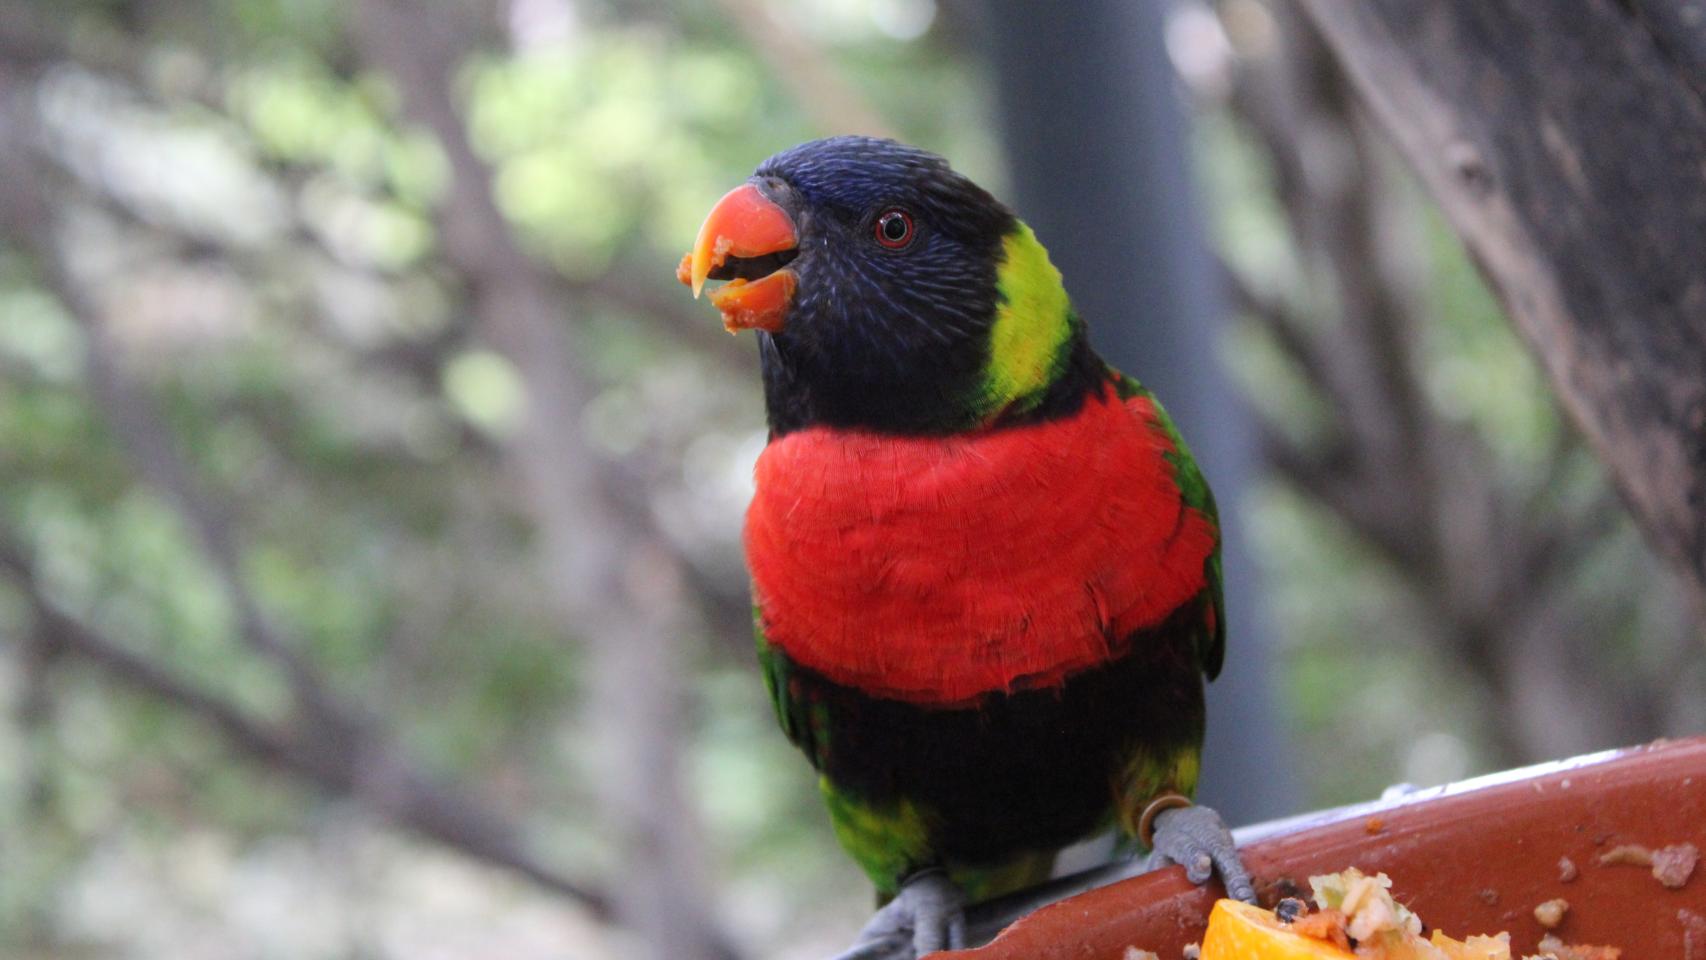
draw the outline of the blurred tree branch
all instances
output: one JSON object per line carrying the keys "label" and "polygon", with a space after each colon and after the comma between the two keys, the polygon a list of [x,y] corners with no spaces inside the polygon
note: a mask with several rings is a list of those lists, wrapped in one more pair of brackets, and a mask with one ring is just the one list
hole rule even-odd
{"label": "blurred tree branch", "polygon": [[[121,81],[131,92],[163,107],[133,41],[102,31],[82,31],[75,44],[45,22],[36,9],[26,4],[0,6],[0,58],[16,67],[38,70],[69,62]],[[572,301],[587,298],[625,313],[654,326],[658,335],[691,344],[699,353],[733,365],[746,357],[715,323],[708,323],[683,300],[661,294],[650,284],[632,282],[632,272],[651,268],[651,264],[619,262],[594,276],[570,278],[552,273],[549,281],[558,288],[558,298]],[[127,206],[121,197],[103,196],[107,208],[123,218],[157,233],[172,235],[188,247],[225,258],[250,276],[259,268],[242,253],[208,245],[206,238],[178,235],[171,224],[161,223]],[[325,247],[324,238],[301,220],[300,209],[294,208],[290,239],[335,260],[341,259]],[[227,107],[214,90],[191,90],[198,101],[220,113]],[[856,117],[870,108],[849,91],[853,103],[848,115]],[[303,171],[287,167],[288,179],[300,181]],[[300,182],[287,184],[299,190]]]}
{"label": "blurred tree branch", "polygon": [[[662,295],[652,285],[634,280],[636,271],[653,269],[650,263],[620,260],[595,276],[571,278],[540,269],[541,282],[552,287],[552,299],[560,303],[597,303],[646,323],[658,338],[689,346],[696,354],[744,371],[752,363],[749,355],[717,325],[690,311],[687,301]],[[85,30],[74,45],[27,6],[0,10],[0,58],[33,71],[69,61],[122,82],[126,89],[163,111],[169,106],[153,90],[137,49],[118,34]],[[101,208],[125,223],[177,244],[179,257],[214,257],[259,287],[274,282],[278,253],[230,249],[138,210],[99,183],[81,183]],[[453,324],[429,341],[393,340],[356,352],[361,363],[401,372],[429,396],[441,391],[447,359],[469,334],[465,327]],[[688,557],[677,550],[677,565],[700,600],[718,638],[730,639],[729,649],[745,654],[750,649],[744,638],[750,622],[750,605],[744,594],[712,579]],[[620,496],[621,505],[636,523],[646,524],[652,482],[617,464],[606,464],[606,485]],[[303,219],[301,204],[293,204],[287,241],[332,263],[345,259],[327,246],[323,235]],[[299,193],[311,171],[286,165],[279,176],[287,188]],[[489,438],[463,423],[459,434],[463,445],[489,449]],[[225,109],[219,94],[197,88],[197,98],[216,112]],[[381,280],[398,279],[382,268],[366,265],[356,268]],[[191,482],[182,472],[175,480]]]}
{"label": "blurred tree branch", "polygon": [[1609,742],[1632,742],[1658,735],[1660,710],[1649,693],[1664,686],[1611,668],[1599,625],[1617,613],[1584,609],[1576,585],[1585,559],[1624,514],[1608,490],[1575,506],[1556,502],[1558,482],[1582,454],[1567,432],[1556,440],[1542,475],[1526,486],[1501,477],[1486,441],[1465,425],[1443,417],[1425,395],[1419,336],[1434,322],[1420,293],[1422,266],[1403,240],[1416,232],[1394,174],[1328,50],[1290,0],[1268,4],[1275,28],[1269,48],[1245,52],[1232,84],[1231,107],[1267,152],[1279,201],[1303,265],[1306,284],[1332,321],[1326,323],[1227,270],[1236,302],[1323,401],[1327,427],[1312,439],[1267,416],[1260,427],[1264,455],[1279,475],[1338,517],[1389,560],[1430,614],[1433,643],[1476,672],[1489,687],[1492,715],[1485,728],[1503,763],[1564,755]]}
{"label": "blurred tree branch", "polygon": [[[630,774],[603,786],[632,841],[670,839],[641,846],[627,885],[615,898],[581,889],[534,861],[512,839],[508,828],[404,764],[372,718],[326,689],[321,677],[258,606],[240,574],[241,556],[228,514],[201,488],[170,433],[119,371],[109,340],[51,242],[53,217],[25,176],[34,176],[20,137],[4,160],[18,173],[0,198],[8,233],[25,243],[89,338],[88,373],[92,392],[143,474],[169,499],[203,548],[238,612],[243,638],[287,676],[300,714],[295,721],[318,747],[311,753],[206,695],[62,616],[52,621],[64,647],[84,653],[119,674],[136,667],[135,683],[207,718],[240,745],[265,762],[279,762],[333,790],[354,792],[393,820],[467,852],[506,865],[645,932],[669,956],[731,956],[693,890],[696,856],[688,810],[674,781],[681,692],[673,638],[685,625],[679,561],[666,540],[649,529],[645,504],[605,492],[632,486],[588,452],[576,425],[591,395],[568,369],[575,355],[556,312],[565,291],[591,296],[645,316],[683,317],[683,310],[632,286],[605,279],[567,284],[537,266],[516,246],[485,185],[490,174],[471,151],[456,119],[449,128],[426,118],[452,158],[454,182],[441,224],[445,249],[473,301],[477,329],[512,357],[529,389],[531,427],[512,458],[533,493],[566,631],[605,641],[603,716],[592,717],[627,736],[627,748],[613,766]],[[395,57],[373,65],[399,76],[411,105],[454,112],[445,86],[459,67],[466,36],[479,34],[479,24],[458,21],[462,10],[436,6],[432,17],[406,13],[380,27],[437,55],[417,62],[415,46],[398,48],[389,34],[376,43]],[[0,21],[0,44],[13,62],[38,71],[72,54],[57,36],[28,17]],[[140,85],[137,62],[119,45],[95,60]],[[400,360],[435,382],[443,356],[417,353]],[[314,247],[320,240],[299,221],[291,240]],[[138,216],[113,196],[101,200],[128,220]],[[21,95],[13,82],[0,88],[16,110]],[[632,697],[634,683],[643,683],[654,696]],[[713,329],[709,324],[681,324],[692,334]],[[611,598],[626,596],[633,602],[612,608]]]}
{"label": "blurred tree branch", "polygon": [[260,654],[282,671],[306,719],[333,739],[350,736],[363,724],[338,706],[317,673],[261,609],[242,579],[240,554],[227,511],[199,487],[168,429],[118,370],[106,332],[84,292],[84,284],[71,276],[53,243],[55,218],[45,202],[46,193],[25,149],[34,139],[21,102],[23,93],[5,71],[0,71],[0,110],[11,116],[0,128],[8,131],[9,146],[0,149],[0,168],[10,188],[0,200],[0,226],[38,265],[50,290],[82,328],[86,337],[85,370],[92,396],[140,472],[178,512],[208,558],[211,567],[238,613],[241,636]]}
{"label": "blurred tree branch", "polygon": [[482,860],[514,870],[547,889],[577,901],[598,916],[610,915],[608,897],[570,880],[527,854],[512,826],[471,798],[425,774],[382,729],[380,721],[330,689],[319,671],[261,608],[244,581],[240,548],[227,511],[195,479],[169,430],[160,422],[147,399],[121,376],[102,326],[53,245],[55,219],[28,148],[35,141],[24,102],[28,89],[8,67],[0,69],[0,225],[8,239],[34,258],[52,291],[84,328],[87,338],[86,371],[91,391],[140,472],[176,508],[237,611],[241,638],[285,674],[298,713],[286,729],[272,729],[220,698],[174,677],[166,670],[59,611],[43,594],[32,563],[11,535],[0,536],[0,565],[24,590],[50,645],[96,663],[111,675],[207,720],[238,748],[261,762],[281,766],[330,790],[358,798],[381,817]]}
{"label": "blurred tree branch", "polygon": [[251,760],[296,775],[330,792],[354,798],[379,817],[471,857],[514,872],[552,892],[577,902],[598,918],[609,918],[611,911],[608,895],[573,881],[529,855],[515,837],[513,828],[464,794],[425,775],[371,727],[356,727],[354,736],[331,737],[317,724],[274,726],[263,723],[229,701],[184,680],[157,663],[58,610],[46,596],[33,565],[9,531],[0,532],[0,569],[24,592],[37,623],[40,641],[51,654],[66,654],[96,666],[116,682],[162,700],[212,726],[227,742]]}
{"label": "blurred tree branch", "polygon": [[674,553],[645,517],[622,508],[608,472],[585,439],[580,417],[593,395],[551,278],[519,247],[492,194],[490,169],[475,153],[450,86],[490,10],[473,17],[457,7],[406,0],[363,0],[357,9],[357,42],[364,58],[395,81],[408,119],[432,132],[450,160],[451,183],[437,217],[447,258],[467,285],[477,331],[513,362],[527,387],[526,423],[506,450],[522,479],[541,542],[541,561],[566,631],[591,648],[595,662],[587,720],[607,730],[612,743],[603,785],[606,816],[626,849],[625,872],[616,890],[616,908],[625,923],[643,934],[649,955],[674,960],[733,956],[734,950],[714,923],[704,884],[693,808],[683,800],[679,757],[684,735],[683,638],[696,620]]}
{"label": "blurred tree branch", "polygon": [[1650,540],[1690,582],[1699,615],[1706,615],[1706,363],[1706,290],[1695,251],[1706,232],[1706,193],[1699,174],[1706,161],[1706,71],[1699,25],[1673,4],[1598,0],[1558,8],[1499,0],[1421,5],[1409,0],[1303,0],[1353,86],[1463,238],[1547,374],[1563,406],[1608,467]]}

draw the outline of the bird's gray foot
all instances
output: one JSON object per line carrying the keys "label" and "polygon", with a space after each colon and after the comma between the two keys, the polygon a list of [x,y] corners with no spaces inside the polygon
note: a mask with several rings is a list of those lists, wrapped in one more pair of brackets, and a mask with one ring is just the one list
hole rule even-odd
{"label": "bird's gray foot", "polygon": [[1188,880],[1200,885],[1207,882],[1214,873],[1218,872],[1229,897],[1249,903],[1255,903],[1255,891],[1249,874],[1240,860],[1230,832],[1219,814],[1207,807],[1192,805],[1163,810],[1154,816],[1152,852],[1147,863],[1147,869],[1156,869],[1174,864],[1184,866]]}
{"label": "bird's gray foot", "polygon": [[914,960],[934,951],[949,949],[962,949],[965,945],[965,896],[940,869],[931,869],[914,875],[906,881],[895,898],[877,911],[860,933],[853,947],[834,960]]}

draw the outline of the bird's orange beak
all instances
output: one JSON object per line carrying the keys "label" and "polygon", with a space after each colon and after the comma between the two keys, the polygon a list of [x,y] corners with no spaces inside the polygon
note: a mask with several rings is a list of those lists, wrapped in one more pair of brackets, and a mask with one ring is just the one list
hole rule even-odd
{"label": "bird's orange beak", "polygon": [[760,329],[773,333],[780,332],[798,281],[795,272],[783,266],[785,255],[797,248],[798,238],[793,221],[786,212],[750,182],[732,190],[717,202],[701,227],[693,247],[677,267],[677,278],[699,296],[707,279],[728,279],[728,283],[710,293],[712,303],[721,311],[725,328],[733,333],[743,329]]}

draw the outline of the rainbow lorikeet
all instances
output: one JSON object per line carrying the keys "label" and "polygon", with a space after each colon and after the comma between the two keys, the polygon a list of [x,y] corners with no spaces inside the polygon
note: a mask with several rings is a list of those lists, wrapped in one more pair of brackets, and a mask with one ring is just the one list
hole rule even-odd
{"label": "rainbow lorikeet", "polygon": [[1203,681],[1221,669],[1225,636],[1217,517],[1210,489],[1163,408],[1146,389],[1097,358],[1045,248],[1015,214],[936,155],[883,139],[840,137],[807,143],[773,156],[715,206],[677,274],[698,293],[708,279],[729,281],[710,294],[730,330],[757,329],[770,438],[758,462],[744,537],[752,581],[760,663],[782,728],[816,768],[837,837],[888,901],[861,936],[871,955],[911,956],[963,940],[963,905],[1046,880],[1057,849],[1111,826],[1153,847],[1158,861],[1183,863],[1198,883],[1218,869],[1232,895],[1251,900],[1250,881],[1217,814],[1188,804],[1197,780],[1204,723]]}

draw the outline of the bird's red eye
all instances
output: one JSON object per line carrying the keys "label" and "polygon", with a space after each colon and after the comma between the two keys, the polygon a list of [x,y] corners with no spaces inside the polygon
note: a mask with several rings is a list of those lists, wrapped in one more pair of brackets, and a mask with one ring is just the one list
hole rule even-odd
{"label": "bird's red eye", "polygon": [[892,249],[902,248],[911,243],[914,237],[914,225],[911,216],[904,211],[897,208],[891,208],[881,213],[875,222],[874,230],[876,239],[882,246]]}

